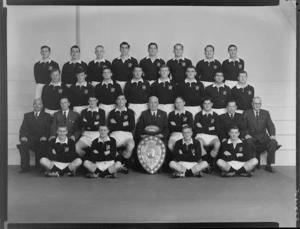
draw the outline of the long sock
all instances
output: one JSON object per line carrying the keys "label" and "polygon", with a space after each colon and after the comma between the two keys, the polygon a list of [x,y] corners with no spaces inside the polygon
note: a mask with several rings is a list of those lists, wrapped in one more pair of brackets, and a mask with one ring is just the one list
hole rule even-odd
{"label": "long sock", "polygon": [[53,168],[49,170],[52,172],[60,172],[61,170],[57,167],[55,165],[52,167]]}
{"label": "long sock", "polygon": [[189,170],[186,170],[185,175],[187,177],[193,176],[193,173],[191,169],[187,169]]}
{"label": "long sock", "polygon": [[62,173],[65,174],[66,173],[71,172],[71,171],[68,166],[66,168],[62,170]]}
{"label": "long sock", "polygon": [[101,173],[102,171],[98,169],[100,168],[95,168],[97,169],[93,172],[96,173]]}
{"label": "long sock", "polygon": [[228,172],[235,172],[236,170],[232,167],[231,166]]}
{"label": "long sock", "polygon": [[247,172],[245,168],[246,167],[244,167],[240,168],[240,169],[236,171],[236,174],[240,174],[245,173]]}
{"label": "long sock", "polygon": [[101,177],[105,177],[107,175],[111,174],[107,168],[106,170],[105,170],[101,173]]}

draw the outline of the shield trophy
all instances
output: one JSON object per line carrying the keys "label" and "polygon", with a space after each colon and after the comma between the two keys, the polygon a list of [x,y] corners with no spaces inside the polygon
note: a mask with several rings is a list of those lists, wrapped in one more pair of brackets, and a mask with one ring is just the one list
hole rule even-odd
{"label": "shield trophy", "polygon": [[148,173],[153,174],[157,172],[162,165],[164,161],[166,153],[165,145],[164,144],[158,137],[154,136],[148,136],[141,141],[138,146],[137,153],[139,161],[142,166]]}

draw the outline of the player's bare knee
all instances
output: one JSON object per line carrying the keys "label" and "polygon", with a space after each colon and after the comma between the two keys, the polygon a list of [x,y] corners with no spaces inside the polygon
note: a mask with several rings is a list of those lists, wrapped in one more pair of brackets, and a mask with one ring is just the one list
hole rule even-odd
{"label": "player's bare knee", "polygon": [[176,162],[174,161],[170,161],[169,166],[170,168],[174,168],[176,166]]}
{"label": "player's bare knee", "polygon": [[116,170],[120,170],[122,166],[121,162],[117,161],[118,162],[115,162],[114,166]]}

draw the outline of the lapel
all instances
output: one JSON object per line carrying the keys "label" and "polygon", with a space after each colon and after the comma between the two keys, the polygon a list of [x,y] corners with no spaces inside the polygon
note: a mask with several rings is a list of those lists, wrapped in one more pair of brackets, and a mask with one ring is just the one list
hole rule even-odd
{"label": "lapel", "polygon": [[257,128],[257,122],[254,114],[254,110],[252,108],[250,111],[250,119],[254,126]]}

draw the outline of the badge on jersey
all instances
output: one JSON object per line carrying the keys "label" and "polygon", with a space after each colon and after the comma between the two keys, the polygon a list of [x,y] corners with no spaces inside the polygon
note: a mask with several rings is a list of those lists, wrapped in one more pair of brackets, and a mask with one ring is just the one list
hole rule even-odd
{"label": "badge on jersey", "polygon": [[106,65],[101,66],[104,68],[105,68],[109,67]]}
{"label": "badge on jersey", "polygon": [[183,154],[182,150],[179,150],[179,154]]}
{"label": "badge on jersey", "polygon": [[87,89],[83,92],[86,94],[88,94],[88,90]]}
{"label": "badge on jersey", "polygon": [[146,90],[146,86],[144,84],[142,87],[143,90]]}
{"label": "badge on jersey", "polygon": [[199,86],[196,86],[196,90],[199,90]]}
{"label": "badge on jersey", "polygon": [[248,95],[252,95],[252,92],[250,91],[248,91]]}
{"label": "badge on jersey", "polygon": [[63,90],[61,89],[58,90],[59,94],[62,94]]}
{"label": "badge on jersey", "polygon": [[216,69],[217,69],[217,65],[214,65],[213,68]]}
{"label": "badge on jersey", "polygon": [[69,147],[66,147],[65,150],[65,152],[68,152],[69,151]]}
{"label": "badge on jersey", "polygon": [[97,114],[96,119],[99,120],[100,118],[99,114],[98,116]]}
{"label": "badge on jersey", "polygon": [[242,69],[242,64],[239,64],[239,68]]}
{"label": "badge on jersey", "polygon": [[243,151],[243,147],[240,147],[239,150],[239,152],[242,152]]}
{"label": "badge on jersey", "polygon": [[106,150],[110,150],[110,145],[106,145]]}
{"label": "badge on jersey", "polygon": [[223,95],[227,95],[227,91],[223,91]]}
{"label": "badge on jersey", "polygon": [[173,88],[171,84],[169,87],[169,90],[173,90],[171,89]]}
{"label": "badge on jersey", "polygon": [[111,88],[111,92],[115,92],[115,88]]}
{"label": "badge on jersey", "polygon": [[161,65],[158,61],[157,66],[158,67],[162,66]]}
{"label": "badge on jersey", "polygon": [[124,117],[124,120],[127,120],[128,118],[128,116],[126,114]]}
{"label": "badge on jersey", "polygon": [[51,66],[49,66],[48,69],[50,71],[54,68]]}
{"label": "badge on jersey", "polygon": [[183,120],[185,123],[187,121],[187,117],[184,117]]}
{"label": "badge on jersey", "polygon": [[182,62],[182,65],[183,67],[187,65],[186,64],[185,62]]}
{"label": "badge on jersey", "polygon": [[211,123],[214,124],[215,120],[213,119],[211,119]]}
{"label": "badge on jersey", "polygon": [[132,63],[128,63],[128,67],[131,68],[132,67]]}

